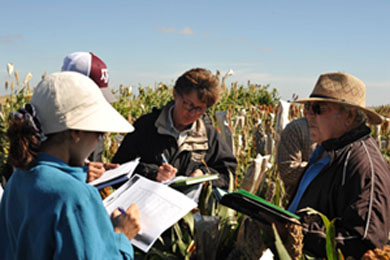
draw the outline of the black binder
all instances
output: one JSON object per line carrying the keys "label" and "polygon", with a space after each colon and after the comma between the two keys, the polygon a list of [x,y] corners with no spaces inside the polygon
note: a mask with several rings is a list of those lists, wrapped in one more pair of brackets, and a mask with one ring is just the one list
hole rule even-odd
{"label": "black binder", "polygon": [[226,194],[221,199],[220,203],[228,207],[245,214],[264,223],[271,224],[270,220],[276,220],[282,223],[289,223],[300,224],[300,217],[265,200],[244,190],[238,190],[238,191]]}

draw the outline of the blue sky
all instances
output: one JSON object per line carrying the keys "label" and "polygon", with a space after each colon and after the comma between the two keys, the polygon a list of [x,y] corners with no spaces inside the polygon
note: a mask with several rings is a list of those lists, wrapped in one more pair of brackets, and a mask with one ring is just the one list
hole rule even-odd
{"label": "blue sky", "polygon": [[[32,1],[0,1],[0,80],[1,86],[8,76],[6,69],[7,62],[13,62],[22,79],[29,71],[33,74],[32,84],[36,85],[44,72],[51,73],[60,70],[64,56],[74,51],[91,51],[104,60],[110,71],[110,86],[116,90],[120,84],[152,86],[157,82],[172,84],[177,77],[192,67],[204,67],[214,72],[218,70],[225,74],[230,68],[235,72],[229,82],[269,84],[278,91],[282,99],[290,99],[293,93],[305,98],[309,95],[319,75],[324,72],[339,71],[351,73],[365,82],[367,86],[367,105],[390,104],[390,0],[320,1],[257,1],[253,0],[229,1],[172,1],[87,0],[49,1],[38,0]],[[0,85],[0,95],[6,93]]]}

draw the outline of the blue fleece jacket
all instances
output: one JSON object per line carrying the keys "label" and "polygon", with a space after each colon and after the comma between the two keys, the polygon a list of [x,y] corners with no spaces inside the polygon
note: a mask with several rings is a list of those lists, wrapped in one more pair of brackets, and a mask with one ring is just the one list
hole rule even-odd
{"label": "blue fleece jacket", "polygon": [[129,259],[133,259],[133,248],[125,235],[114,232],[112,224],[96,188],[85,183],[86,173],[82,167],[71,167],[59,159],[44,153],[39,153],[36,160],[36,165],[28,171],[16,170],[6,185],[0,206],[0,259]]}

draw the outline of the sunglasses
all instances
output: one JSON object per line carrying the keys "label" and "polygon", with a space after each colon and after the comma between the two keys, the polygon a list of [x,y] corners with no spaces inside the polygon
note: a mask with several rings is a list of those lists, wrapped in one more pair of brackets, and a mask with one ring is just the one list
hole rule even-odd
{"label": "sunglasses", "polygon": [[311,110],[314,115],[320,115],[324,113],[328,108],[326,104],[318,102],[314,103],[305,103],[304,106],[305,111],[309,112]]}

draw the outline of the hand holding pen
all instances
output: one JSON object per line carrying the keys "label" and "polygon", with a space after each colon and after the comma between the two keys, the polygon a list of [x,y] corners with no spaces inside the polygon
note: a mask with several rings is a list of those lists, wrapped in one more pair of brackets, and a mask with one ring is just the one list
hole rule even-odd
{"label": "hand holding pen", "polygon": [[169,162],[163,152],[161,155],[162,163],[162,164],[158,169],[158,170],[156,178],[157,181],[161,182],[169,180],[175,177],[177,172],[177,168],[173,167]]}
{"label": "hand holding pen", "polygon": [[169,164],[168,160],[167,159],[164,154],[165,153],[161,153],[162,162],[168,164]]}
{"label": "hand holding pen", "polygon": [[139,210],[137,204],[131,204],[129,208],[125,211],[124,209],[119,207],[119,208],[112,213],[111,218],[114,227],[114,231],[118,233],[122,233],[127,236],[130,241],[132,239],[139,233],[140,229],[141,231]]}

